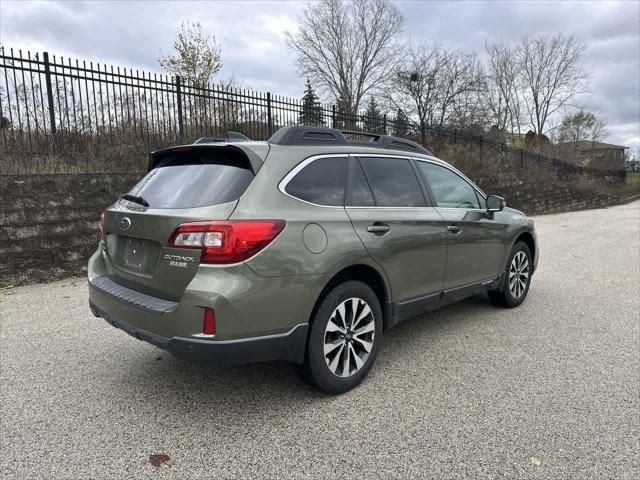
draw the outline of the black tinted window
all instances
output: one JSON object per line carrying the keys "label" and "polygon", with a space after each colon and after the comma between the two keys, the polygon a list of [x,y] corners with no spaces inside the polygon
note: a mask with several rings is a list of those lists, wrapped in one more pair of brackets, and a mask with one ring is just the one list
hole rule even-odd
{"label": "black tinted window", "polygon": [[426,162],[417,162],[418,168],[424,176],[434,194],[436,202],[438,207],[459,208],[480,208],[479,202],[474,189],[468,182],[458,175],[447,168],[434,164]]}
{"label": "black tinted window", "polygon": [[424,207],[425,203],[418,181],[408,160],[404,159],[379,157],[367,157],[360,159],[373,192],[375,200],[377,206],[400,207]]}
{"label": "black tinted window", "polygon": [[356,158],[350,158],[350,164],[349,185],[350,197],[348,201],[348,205],[353,206],[374,206],[375,204],[372,193],[361,166]]}
{"label": "black tinted window", "polygon": [[150,208],[190,208],[220,204],[234,201],[242,195],[254,178],[252,171],[242,166],[238,166],[217,162],[216,163],[200,164],[174,165],[157,168],[151,171],[131,190],[130,194],[143,197],[149,204]]}
{"label": "black tinted window", "polygon": [[313,161],[302,169],[285,187],[286,193],[302,200],[319,205],[338,206],[343,206],[345,187],[347,157],[341,158],[323,158]]}

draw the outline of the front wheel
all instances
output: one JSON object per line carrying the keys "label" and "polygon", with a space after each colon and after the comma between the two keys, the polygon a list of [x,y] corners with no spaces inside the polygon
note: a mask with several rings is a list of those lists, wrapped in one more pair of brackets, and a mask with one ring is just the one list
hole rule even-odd
{"label": "front wheel", "polygon": [[341,393],[352,389],[362,381],[372,366],[378,353],[382,332],[382,312],[379,300],[373,291],[366,284],[356,281],[349,281],[337,286],[326,295],[312,318],[304,364],[297,367],[298,374],[308,383],[328,393]]}
{"label": "front wheel", "polygon": [[516,307],[523,303],[527,295],[531,283],[532,267],[533,263],[531,253],[526,243],[522,242],[517,242],[514,246],[508,260],[504,275],[504,279],[502,289],[488,292],[489,298],[492,302],[497,305],[511,308]]}

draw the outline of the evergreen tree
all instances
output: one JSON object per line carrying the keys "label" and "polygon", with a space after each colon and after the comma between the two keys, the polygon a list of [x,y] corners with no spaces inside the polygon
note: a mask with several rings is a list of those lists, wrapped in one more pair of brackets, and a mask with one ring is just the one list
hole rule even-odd
{"label": "evergreen tree", "polygon": [[363,122],[363,127],[366,132],[377,133],[379,132],[382,133],[383,127],[383,118],[379,108],[372,95],[367,105],[367,109],[364,115]]}
{"label": "evergreen tree", "polygon": [[357,121],[359,117],[352,110],[349,106],[350,100],[344,98],[341,96],[336,99],[335,110],[336,108],[336,128],[341,129],[351,130],[355,130]]}
{"label": "evergreen tree", "polygon": [[309,79],[307,79],[305,86],[305,92],[302,98],[302,103],[301,110],[298,117],[298,123],[302,125],[313,126],[323,126],[325,125],[322,108],[318,98],[314,91]]}
{"label": "evergreen tree", "polygon": [[407,116],[401,108],[399,108],[396,113],[396,116],[393,128],[393,135],[400,137],[406,137],[409,132],[409,120]]}

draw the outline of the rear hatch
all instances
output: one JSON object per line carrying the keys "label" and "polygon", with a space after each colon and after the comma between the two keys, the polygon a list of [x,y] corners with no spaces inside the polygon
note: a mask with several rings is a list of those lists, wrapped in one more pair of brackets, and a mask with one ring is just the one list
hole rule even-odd
{"label": "rear hatch", "polygon": [[232,214],[239,198],[252,182],[257,170],[255,159],[251,159],[239,148],[229,145],[196,145],[169,149],[152,154],[150,162],[151,169],[130,192],[105,211],[103,222],[106,255],[113,269],[110,276],[115,282],[138,291],[169,300],[178,300],[198,269],[201,251],[197,249],[168,247],[169,241],[177,226],[189,222],[225,220]]}

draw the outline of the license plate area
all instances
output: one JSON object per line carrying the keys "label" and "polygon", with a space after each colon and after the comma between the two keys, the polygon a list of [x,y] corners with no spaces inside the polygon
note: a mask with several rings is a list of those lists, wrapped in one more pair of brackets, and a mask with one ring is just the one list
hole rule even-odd
{"label": "license plate area", "polygon": [[158,261],[160,248],[158,244],[150,240],[140,239],[129,237],[121,237],[122,244],[120,267],[125,270],[140,275],[153,275],[156,269]]}

